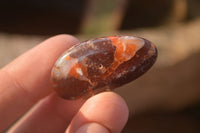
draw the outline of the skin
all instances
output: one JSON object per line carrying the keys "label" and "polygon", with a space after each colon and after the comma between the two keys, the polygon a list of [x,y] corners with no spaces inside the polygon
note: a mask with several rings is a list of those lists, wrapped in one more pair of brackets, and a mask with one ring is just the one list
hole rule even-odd
{"label": "skin", "polygon": [[71,133],[88,133],[92,132],[99,133],[120,133],[127,121],[128,117],[128,108],[124,100],[118,95],[113,92],[106,92],[98,94],[86,100],[80,99],[73,101],[65,100],[58,97],[53,90],[50,81],[50,75],[52,67],[59,56],[67,49],[78,42],[77,39],[69,35],[58,35],[45,41],[23,54],[6,66],[0,70],[0,133],[6,129],[7,129],[9,133],[41,133],[45,132],[52,133],[64,133],[62,132]]}

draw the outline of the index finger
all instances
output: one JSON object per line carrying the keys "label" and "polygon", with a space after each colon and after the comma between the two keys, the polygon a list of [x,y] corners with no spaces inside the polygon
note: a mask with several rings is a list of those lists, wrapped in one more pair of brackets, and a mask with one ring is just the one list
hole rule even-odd
{"label": "index finger", "polygon": [[51,70],[56,60],[60,54],[70,47],[78,42],[77,38],[67,35],[58,35],[60,36],[53,37],[43,42],[39,45],[35,47],[19,57],[9,64],[0,70],[0,86],[1,84],[0,93],[0,116],[1,120],[0,125],[0,131],[1,131],[14,121],[39,100],[47,95],[51,92],[50,76]]}

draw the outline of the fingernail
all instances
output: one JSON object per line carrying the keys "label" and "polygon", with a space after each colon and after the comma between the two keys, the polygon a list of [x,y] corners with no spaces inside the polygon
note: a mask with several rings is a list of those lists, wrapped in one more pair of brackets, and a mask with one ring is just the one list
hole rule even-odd
{"label": "fingernail", "polygon": [[108,129],[101,125],[97,123],[88,123],[83,125],[75,132],[78,133],[109,133]]}

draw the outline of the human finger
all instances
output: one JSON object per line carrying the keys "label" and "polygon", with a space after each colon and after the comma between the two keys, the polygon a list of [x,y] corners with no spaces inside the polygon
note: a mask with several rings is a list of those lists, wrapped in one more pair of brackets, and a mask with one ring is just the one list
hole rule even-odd
{"label": "human finger", "polygon": [[29,109],[33,105],[39,100],[44,97],[48,95],[51,91],[50,76],[52,66],[53,67],[54,63],[61,53],[70,47],[78,42],[76,38],[68,35],[60,35],[51,38],[43,42],[37,46],[20,56],[12,62],[0,70],[0,86],[1,84],[0,93],[0,119],[1,117],[0,132],[4,129]]}
{"label": "human finger", "polygon": [[128,108],[124,100],[118,95],[112,92],[104,92],[92,97],[85,102],[73,119],[66,131],[66,133],[88,133],[92,132],[99,133],[117,133],[121,132],[127,121],[128,117]]}
{"label": "human finger", "polygon": [[73,117],[77,112],[85,100],[81,99],[71,101],[63,99],[59,97],[55,94],[50,94],[52,95],[48,96],[43,99],[26,114],[13,126],[11,128],[8,132],[9,133],[36,133],[58,133],[62,132],[63,133],[71,121]]}

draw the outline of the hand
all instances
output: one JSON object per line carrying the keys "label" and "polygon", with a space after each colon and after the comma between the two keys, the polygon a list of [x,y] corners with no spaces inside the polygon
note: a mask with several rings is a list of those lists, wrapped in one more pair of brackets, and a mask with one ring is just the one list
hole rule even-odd
{"label": "hand", "polygon": [[96,133],[117,133],[121,131],[125,124],[128,118],[128,109],[126,104],[120,96],[112,92],[107,92],[101,93],[92,97],[87,100],[80,99],[73,101],[65,100],[58,97],[54,92],[50,82],[50,76],[51,70],[56,60],[60,55],[63,52],[71,46],[77,43],[79,41],[70,35],[60,35],[59,36],[53,37],[45,41],[22,55],[0,70],[0,132],[4,130],[15,121],[15,124],[7,131],[10,133],[63,133],[61,132],[72,133],[76,132],[81,133],[89,132]]}

